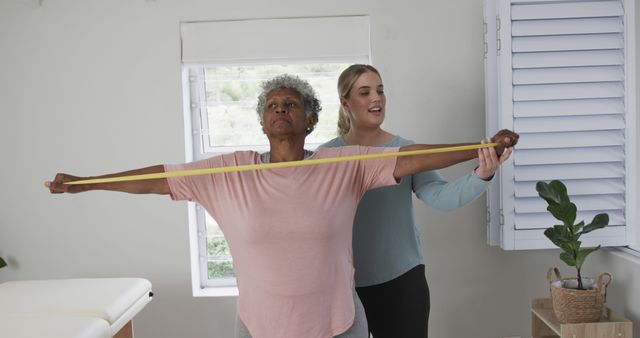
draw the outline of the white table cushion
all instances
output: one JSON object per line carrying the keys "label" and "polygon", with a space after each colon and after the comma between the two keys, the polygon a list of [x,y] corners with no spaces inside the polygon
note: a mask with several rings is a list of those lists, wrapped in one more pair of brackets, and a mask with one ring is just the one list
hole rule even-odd
{"label": "white table cushion", "polygon": [[70,315],[84,317],[93,317],[105,320],[110,326],[113,333],[117,332],[151,300],[151,284],[148,280],[140,278],[100,278],[98,279],[74,279],[13,281],[0,284],[0,317],[8,315]]}
{"label": "white table cushion", "polygon": [[108,338],[113,337],[108,323],[102,319],[90,317],[72,316],[54,315],[52,316],[0,316],[0,337],[15,338]]}

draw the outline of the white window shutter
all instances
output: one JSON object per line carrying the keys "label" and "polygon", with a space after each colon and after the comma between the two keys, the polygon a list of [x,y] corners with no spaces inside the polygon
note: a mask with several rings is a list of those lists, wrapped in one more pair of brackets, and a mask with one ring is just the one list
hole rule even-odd
{"label": "white window shutter", "polygon": [[619,246],[631,243],[636,231],[635,158],[636,141],[634,13],[633,0],[574,1],[486,0],[485,5],[485,69],[487,134],[491,135],[500,129],[509,128],[522,135],[512,160],[502,167],[498,183],[487,194],[489,215],[488,224],[488,242],[508,250],[550,248],[555,246],[543,235],[544,229],[558,223],[546,210],[546,202],[538,197],[535,187],[537,181],[563,180],[579,212],[577,219],[589,223],[596,214],[606,212],[611,217],[609,226],[583,236],[584,246]]}

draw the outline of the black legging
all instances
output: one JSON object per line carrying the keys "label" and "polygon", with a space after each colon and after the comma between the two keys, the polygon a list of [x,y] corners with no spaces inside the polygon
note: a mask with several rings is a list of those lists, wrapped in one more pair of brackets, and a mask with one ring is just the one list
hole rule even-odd
{"label": "black legging", "polygon": [[399,277],[383,284],[355,288],[364,306],[370,332],[374,338],[428,338],[428,320],[430,309],[430,298],[428,285],[425,276],[425,265],[418,265]]}

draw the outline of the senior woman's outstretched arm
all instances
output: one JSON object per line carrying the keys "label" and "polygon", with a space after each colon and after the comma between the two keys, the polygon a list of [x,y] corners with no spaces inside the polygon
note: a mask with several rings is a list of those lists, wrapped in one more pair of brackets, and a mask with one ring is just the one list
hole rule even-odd
{"label": "senior woman's outstretched arm", "polygon": [[[398,157],[394,173],[394,177],[398,179],[405,176],[428,170],[440,169],[478,157],[478,150],[472,149],[468,150],[420,155]],[[509,130],[501,130],[496,135],[491,138],[491,142],[496,143],[495,152],[499,157],[505,150],[514,146],[518,142],[519,135]],[[464,143],[462,144],[434,145],[424,145],[418,144],[401,147],[399,151],[408,151],[437,148],[436,147],[469,145],[478,143]]]}
{"label": "senior woman's outstretched arm", "polygon": [[170,193],[170,189],[166,178],[103,183],[70,185],[64,184],[65,182],[88,179],[117,177],[135,175],[139,175],[165,172],[163,164],[113,174],[91,177],[79,177],[67,174],[61,173],[56,174],[54,181],[45,181],[45,186],[49,189],[51,193],[76,193],[94,190],[105,190],[123,192],[137,194],[160,194],[165,195]]}

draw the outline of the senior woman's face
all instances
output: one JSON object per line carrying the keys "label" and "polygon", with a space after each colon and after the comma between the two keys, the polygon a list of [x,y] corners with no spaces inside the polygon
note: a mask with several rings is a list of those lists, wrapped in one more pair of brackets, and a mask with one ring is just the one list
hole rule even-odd
{"label": "senior woman's face", "polygon": [[263,127],[264,131],[267,136],[275,136],[296,135],[301,134],[306,135],[306,130],[308,122],[305,116],[303,102],[298,92],[292,89],[285,88],[285,89],[274,90],[266,99],[263,114]]}

